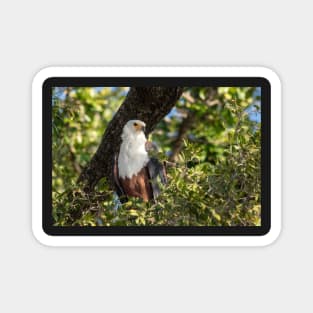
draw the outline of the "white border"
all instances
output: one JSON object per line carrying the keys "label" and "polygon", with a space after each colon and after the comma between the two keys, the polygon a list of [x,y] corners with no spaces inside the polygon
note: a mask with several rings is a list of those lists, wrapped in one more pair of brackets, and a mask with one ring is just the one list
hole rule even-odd
{"label": "white border", "polygon": [[[50,246],[264,246],[273,242],[278,238],[281,228],[281,85],[277,74],[268,68],[260,67],[50,67],[39,71],[33,79],[32,90],[32,226],[33,234],[40,243]],[[245,77],[249,76],[266,78],[271,84],[271,167],[271,227],[270,232],[263,236],[106,236],[49,236],[42,230],[42,84],[49,77],[72,77],[74,76],[85,77],[164,77],[168,76],[185,77]]]}

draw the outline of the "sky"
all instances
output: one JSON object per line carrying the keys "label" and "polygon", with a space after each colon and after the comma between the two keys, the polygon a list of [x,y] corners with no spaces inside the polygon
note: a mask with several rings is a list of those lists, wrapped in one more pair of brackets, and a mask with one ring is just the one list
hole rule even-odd
{"label": "sky", "polygon": [[[255,110],[254,105],[262,106],[261,105],[261,101],[256,98],[261,96],[261,87],[257,87],[254,93],[253,98],[254,96],[254,101],[251,106],[247,109],[247,111],[251,120],[257,122],[261,122],[261,114]],[[65,96],[65,95],[62,91],[63,87],[56,87],[58,92],[56,96],[61,100],[64,100]],[[95,92],[99,92],[104,88],[109,88],[113,91],[114,91],[119,87],[94,87]],[[176,108],[174,107],[167,116],[169,118],[177,115],[178,114]],[[124,91],[125,94],[127,94],[127,90]]]}

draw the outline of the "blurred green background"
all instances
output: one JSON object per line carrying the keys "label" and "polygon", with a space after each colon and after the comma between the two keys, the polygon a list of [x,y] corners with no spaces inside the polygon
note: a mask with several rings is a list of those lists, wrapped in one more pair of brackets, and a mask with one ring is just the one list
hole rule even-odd
{"label": "blurred green background", "polygon": [[171,161],[175,164],[168,167],[169,184],[165,187],[156,202],[144,203],[137,199],[131,199],[122,206],[113,192],[109,190],[105,180],[100,181],[95,191],[87,195],[76,182],[83,167],[86,166],[98,147],[105,129],[127,94],[129,87],[58,87],[53,89],[52,121],[53,147],[52,184],[53,214],[55,225],[64,226],[70,225],[91,226],[139,225],[202,226],[257,226],[261,224],[260,211],[260,193],[261,177],[260,166],[261,154],[260,135],[261,89],[254,87],[194,87],[186,88],[183,94],[172,110],[157,126],[149,138],[161,148],[158,157],[163,160]]}

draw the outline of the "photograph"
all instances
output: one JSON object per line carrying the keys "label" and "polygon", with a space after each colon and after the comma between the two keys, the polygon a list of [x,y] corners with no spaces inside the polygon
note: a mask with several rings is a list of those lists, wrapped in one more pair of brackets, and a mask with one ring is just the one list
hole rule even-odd
{"label": "photograph", "polygon": [[225,227],[238,226],[242,227],[261,226],[261,87],[203,86],[188,87],[170,86],[111,87],[57,86],[51,88],[52,186],[52,226],[85,226],[104,227],[127,226],[188,226]]}

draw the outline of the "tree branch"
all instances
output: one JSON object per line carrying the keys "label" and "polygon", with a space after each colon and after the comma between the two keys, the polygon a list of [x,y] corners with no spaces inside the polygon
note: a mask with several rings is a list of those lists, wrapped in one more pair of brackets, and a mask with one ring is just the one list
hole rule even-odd
{"label": "tree branch", "polygon": [[[172,152],[170,157],[170,161],[175,162],[179,153],[182,149],[184,139],[186,139],[189,131],[193,128],[195,121],[195,112],[189,109],[186,109],[186,114],[180,126],[178,131],[178,135],[175,140],[173,144]],[[217,87],[208,87],[206,90],[206,95],[205,99],[200,99],[199,95],[196,99],[190,92],[184,92],[182,96],[185,100],[191,104],[198,102],[200,102],[204,105],[206,105],[210,107],[215,105],[219,103],[219,101],[217,98]]]}
{"label": "tree branch", "polygon": [[184,118],[180,126],[176,140],[174,142],[172,151],[169,160],[174,163],[177,159],[177,157],[181,150],[183,146],[183,140],[187,138],[187,134],[190,129],[191,129],[195,119],[194,113],[188,110],[186,118]]}

